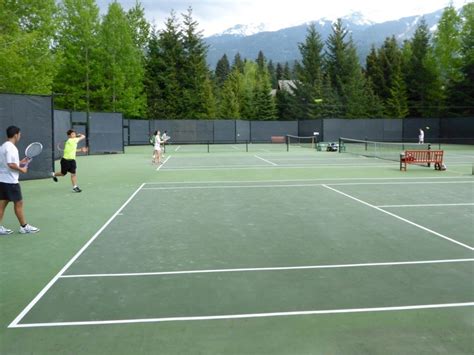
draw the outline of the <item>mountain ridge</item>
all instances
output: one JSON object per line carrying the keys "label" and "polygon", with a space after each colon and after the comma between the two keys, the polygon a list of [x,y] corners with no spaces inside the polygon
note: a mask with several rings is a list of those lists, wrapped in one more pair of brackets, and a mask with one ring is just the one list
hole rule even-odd
{"label": "mountain ridge", "polygon": [[[298,43],[303,43],[306,37],[308,25],[313,22],[317,30],[321,35],[324,42],[332,31],[333,20],[324,18],[318,20],[274,31],[264,31],[248,35],[232,33],[222,33],[203,38],[208,47],[207,61],[210,68],[214,69],[219,59],[225,54],[231,63],[236,53],[240,53],[241,57],[253,60],[257,57],[260,50],[264,53],[265,57],[275,63],[292,62],[301,58],[298,48]],[[434,30],[444,10],[444,8],[431,13],[405,17],[395,20],[378,23],[368,22],[361,13],[355,12],[350,16],[342,18],[343,24],[350,32],[357,49],[361,64],[365,66],[365,58],[369,53],[372,45],[379,47],[387,37],[394,35],[399,43],[413,35],[421,18],[424,18],[430,30]]]}

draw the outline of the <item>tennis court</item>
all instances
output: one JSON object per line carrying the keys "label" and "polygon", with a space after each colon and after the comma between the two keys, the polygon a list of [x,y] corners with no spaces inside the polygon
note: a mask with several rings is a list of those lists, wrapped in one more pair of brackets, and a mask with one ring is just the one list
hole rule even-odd
{"label": "tennis court", "polygon": [[[190,146],[168,146],[163,166],[152,166],[150,147],[128,147],[124,155],[80,157],[78,161],[82,195],[71,195],[68,179],[56,184],[45,180],[23,182],[27,217],[42,229],[37,236],[2,238],[2,353],[64,353],[113,354],[144,353],[261,354],[364,354],[435,353],[468,354],[473,353],[474,307],[474,177],[472,173],[474,149],[446,148],[446,171],[411,165],[407,172],[400,172],[398,163],[355,155],[303,149],[285,150],[282,145],[261,145]],[[4,218],[6,226],[16,223],[10,210]]]}

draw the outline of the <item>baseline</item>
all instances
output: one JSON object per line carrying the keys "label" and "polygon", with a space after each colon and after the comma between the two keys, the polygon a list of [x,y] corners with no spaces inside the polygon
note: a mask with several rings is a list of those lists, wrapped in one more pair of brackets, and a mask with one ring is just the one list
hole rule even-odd
{"label": "baseline", "polygon": [[403,311],[429,309],[437,309],[459,307],[470,307],[474,306],[474,302],[465,302],[463,303],[431,304],[419,305],[412,305],[388,307],[363,308],[343,309],[321,310],[298,311],[288,312],[259,313],[243,314],[235,314],[204,316],[180,317],[156,318],[135,319],[115,320],[91,321],[65,322],[38,323],[22,324],[14,326],[17,328],[42,327],[74,326],[83,325],[103,325],[118,324],[141,323],[151,323],[177,321],[217,320],[256,318],[311,315],[340,314],[377,312],[398,311]]}

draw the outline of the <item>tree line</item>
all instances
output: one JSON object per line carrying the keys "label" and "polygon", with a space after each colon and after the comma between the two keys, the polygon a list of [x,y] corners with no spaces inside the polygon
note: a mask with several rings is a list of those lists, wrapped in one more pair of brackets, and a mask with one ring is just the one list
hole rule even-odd
{"label": "tree line", "polygon": [[207,50],[198,22],[193,19],[191,8],[179,17],[173,10],[161,29],[156,29],[146,20],[144,8],[139,1],[126,12],[117,1],[110,3],[105,14],[100,15],[96,0],[12,0],[0,2],[0,92],[39,94],[54,94],[55,107],[80,111],[122,112],[129,118],[172,119],[217,119],[288,120],[333,117],[345,118],[382,117],[396,118],[413,117],[474,117],[474,3],[468,3],[458,12],[452,5],[445,8],[436,30],[432,35],[424,20],[420,21],[412,38],[399,43],[393,35],[378,48],[372,47],[363,67],[358,59],[356,46],[341,20],[334,22],[330,37],[324,42],[314,25],[309,25],[305,41],[297,44],[302,58],[294,63],[273,63],[260,51],[255,59],[242,58],[238,53],[231,61],[224,54],[212,71],[206,64]]}

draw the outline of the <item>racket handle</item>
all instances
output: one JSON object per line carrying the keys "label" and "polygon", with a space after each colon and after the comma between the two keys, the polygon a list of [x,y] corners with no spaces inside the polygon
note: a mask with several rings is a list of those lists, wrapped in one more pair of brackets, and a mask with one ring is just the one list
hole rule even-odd
{"label": "racket handle", "polygon": [[27,158],[26,162],[22,163],[20,163],[20,166],[21,168],[28,167],[29,164],[32,160],[32,158]]}

